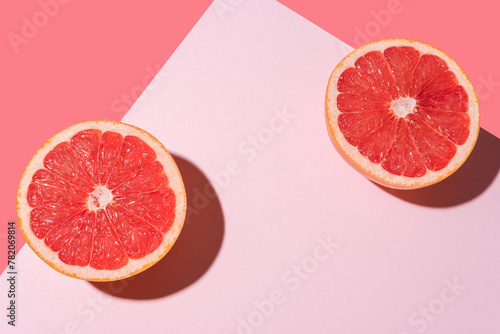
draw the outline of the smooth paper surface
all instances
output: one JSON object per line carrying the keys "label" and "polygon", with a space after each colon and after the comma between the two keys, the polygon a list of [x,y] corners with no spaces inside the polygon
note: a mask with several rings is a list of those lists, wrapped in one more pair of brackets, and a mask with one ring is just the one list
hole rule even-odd
{"label": "smooth paper surface", "polygon": [[[363,178],[342,160],[329,141],[324,115],[324,96],[330,72],[351,48],[273,0],[246,1],[223,15],[216,2],[210,7],[122,121],[148,130],[167,147],[179,164],[189,197],[188,217],[179,241],[161,262],[136,278],[109,284],[97,284],[68,278],[49,268],[26,246],[18,257],[18,331],[24,333],[129,333],[152,332],[193,333],[399,333],[493,333],[498,329],[500,290],[500,231],[498,162],[499,139],[482,129],[477,146],[467,163],[454,176],[434,187],[414,192],[388,191]],[[6,291],[6,272],[0,277],[0,291]]]}

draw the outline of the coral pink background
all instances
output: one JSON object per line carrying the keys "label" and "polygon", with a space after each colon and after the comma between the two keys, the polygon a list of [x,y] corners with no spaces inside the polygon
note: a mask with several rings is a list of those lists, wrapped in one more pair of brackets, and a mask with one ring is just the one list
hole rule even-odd
{"label": "coral pink background", "polygon": [[[4,312],[3,333],[122,333],[157,332],[166,326],[175,333],[347,333],[351,334],[496,333],[499,327],[500,273],[500,211],[497,204],[500,192],[500,128],[496,108],[499,97],[496,33],[499,25],[494,8],[484,0],[474,2],[474,7],[449,1],[389,0],[326,5],[319,1],[264,0],[168,1],[144,1],[139,5],[113,1],[29,0],[0,12],[2,59],[2,178],[0,236],[0,270],[6,263],[6,221],[15,219],[15,191],[23,170],[36,149],[55,132],[75,122],[96,118],[121,119],[153,133],[172,152],[184,179],[188,201],[186,224],[172,251],[148,271],[127,279],[109,283],[88,282],[69,278],[49,268],[26,246],[16,258],[16,285],[17,327],[8,326]],[[323,115],[325,86],[332,69],[349,48],[334,35],[353,46],[384,37],[401,36],[424,40],[445,50],[464,67],[479,92],[482,109],[482,129],[474,152],[458,172],[436,186],[414,191],[397,191],[379,187],[359,175],[336,153],[328,139]],[[7,269],[0,277],[0,305],[9,305],[10,274]],[[18,38],[19,45],[11,45],[12,38]],[[258,139],[260,147],[250,145]],[[130,109],[147,85],[147,89]]]}
{"label": "coral pink background", "polygon": [[[210,4],[210,0],[129,2],[119,1],[72,1],[29,0],[10,2],[0,13],[2,61],[0,65],[2,88],[2,174],[0,243],[4,249],[6,222],[16,219],[15,201],[17,184],[28,161],[40,145],[54,133],[76,122],[91,119],[107,119],[120,120],[133,102],[169,57]],[[495,107],[500,103],[500,75],[498,65],[498,52],[497,33],[500,29],[497,6],[486,0],[470,2],[423,0],[392,0],[327,2],[318,0],[280,0],[283,4],[352,46],[372,40],[389,37],[407,37],[422,40],[439,47],[454,57],[467,73],[477,89],[482,109],[481,127],[500,137],[500,115]],[[12,34],[22,35],[23,30],[30,36],[15,47],[11,42]],[[25,27],[27,21],[36,21],[41,27],[30,30]],[[0,270],[5,267],[5,255],[0,260]],[[39,14],[44,9],[52,15]]]}

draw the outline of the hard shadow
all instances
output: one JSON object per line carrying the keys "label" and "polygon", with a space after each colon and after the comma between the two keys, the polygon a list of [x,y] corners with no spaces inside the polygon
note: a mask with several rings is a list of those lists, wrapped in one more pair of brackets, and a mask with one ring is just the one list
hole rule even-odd
{"label": "hard shadow", "polygon": [[431,207],[449,207],[461,204],[470,201],[478,196],[487,189],[494,180],[498,173],[500,168],[500,139],[481,128],[479,134],[475,147],[466,161],[456,172],[444,180],[434,185],[428,187],[415,190],[397,190],[384,187],[377,184],[380,188],[393,195],[405,201],[424,206]]}
{"label": "hard shadow", "polygon": [[94,287],[106,293],[117,297],[131,299],[151,299],[164,297],[177,292],[189,286],[205,274],[212,264],[217,256],[222,244],[224,233],[224,219],[221,204],[209,180],[195,165],[181,157],[174,156],[175,160],[183,178],[187,196],[187,210],[185,223],[179,237],[170,251],[157,263],[150,268],[141,273],[123,280],[112,282],[90,282]]}

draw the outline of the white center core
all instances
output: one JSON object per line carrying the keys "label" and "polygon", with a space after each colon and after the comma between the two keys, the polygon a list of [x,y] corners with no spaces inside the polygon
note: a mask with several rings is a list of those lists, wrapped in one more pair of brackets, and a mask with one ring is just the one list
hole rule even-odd
{"label": "white center core", "polygon": [[96,187],[96,188],[89,196],[87,204],[89,210],[94,211],[98,211],[96,210],[102,209],[109,203],[113,200],[113,196],[110,190],[108,190],[105,186],[101,185],[100,185]]}
{"label": "white center core", "polygon": [[391,104],[391,108],[396,115],[400,117],[404,117],[411,112],[412,112],[416,105],[416,100],[413,98],[400,98],[396,100],[393,100]]}

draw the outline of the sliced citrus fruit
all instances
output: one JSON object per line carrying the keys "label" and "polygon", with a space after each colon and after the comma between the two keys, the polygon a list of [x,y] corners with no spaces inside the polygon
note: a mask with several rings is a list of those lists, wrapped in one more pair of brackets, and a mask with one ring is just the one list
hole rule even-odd
{"label": "sliced citrus fruit", "polygon": [[440,181],[449,176],[462,165],[474,147],[479,131],[479,104],[474,88],[464,72],[452,58],[442,51],[422,42],[406,39],[387,39],[368,44],[356,49],[344,58],[333,71],[328,84],[326,99],[326,116],[330,137],[336,149],[347,162],[366,177],[388,187],[406,189],[425,187]]}
{"label": "sliced citrus fruit", "polygon": [[186,207],[185,189],[178,169],[172,157],[161,143],[146,131],[127,124],[111,121],[87,121],[70,126],[49,139],[36,153],[26,168],[19,185],[17,197],[18,222],[23,236],[27,243],[41,259],[58,271],[69,276],[92,281],[104,281],[121,279],[141,272],[160,260],[170,249],[179,235],[184,222]]}

